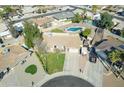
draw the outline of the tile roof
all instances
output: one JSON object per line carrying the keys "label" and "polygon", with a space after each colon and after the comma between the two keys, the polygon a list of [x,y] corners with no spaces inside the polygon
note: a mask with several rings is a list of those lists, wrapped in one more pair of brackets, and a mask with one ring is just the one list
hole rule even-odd
{"label": "tile roof", "polygon": [[53,15],[54,18],[58,20],[70,18],[74,17],[74,13],[69,11],[65,12],[58,13]]}
{"label": "tile roof", "polygon": [[32,21],[38,25],[39,26],[41,26],[45,24],[46,23],[52,22],[54,19],[51,17],[45,17],[41,18],[33,19]]}

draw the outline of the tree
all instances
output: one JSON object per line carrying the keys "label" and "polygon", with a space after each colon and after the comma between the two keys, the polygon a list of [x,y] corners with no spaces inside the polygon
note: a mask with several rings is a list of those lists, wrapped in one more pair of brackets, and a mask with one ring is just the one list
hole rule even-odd
{"label": "tree", "polygon": [[72,20],[73,23],[80,23],[82,19],[81,15],[78,13],[76,14],[75,14],[74,18]]}
{"label": "tree", "polygon": [[124,27],[121,31],[120,29],[121,33],[121,37],[124,37]]}
{"label": "tree", "polygon": [[41,13],[41,9],[39,8],[37,11],[37,13]]}
{"label": "tree", "polygon": [[11,6],[6,6],[3,8],[5,13],[8,13],[13,12],[14,9],[11,8]]}
{"label": "tree", "polygon": [[122,51],[120,55],[121,61],[124,62],[124,52]]}
{"label": "tree", "polygon": [[121,57],[121,51],[117,50],[114,50],[109,53],[108,54],[108,58],[111,60],[112,64],[122,60]]}
{"label": "tree", "polygon": [[7,20],[9,18],[9,14],[17,11],[10,6],[4,6],[3,9],[2,14],[3,12],[3,18],[4,16]]}
{"label": "tree", "polygon": [[2,12],[4,11],[0,10],[0,17],[3,18],[4,13]]}
{"label": "tree", "polygon": [[95,13],[97,12],[98,6],[97,5],[93,5],[92,8],[92,12]]}
{"label": "tree", "polygon": [[42,9],[42,13],[46,13],[47,11],[47,9]]}
{"label": "tree", "polygon": [[82,36],[87,37],[89,37],[87,36],[91,34],[91,29],[87,28],[82,32]]}
{"label": "tree", "polygon": [[24,33],[25,43],[28,47],[29,48],[34,48],[35,44],[35,41],[38,39],[42,39],[42,33],[40,33],[40,31],[37,25],[35,24],[33,24],[29,22],[25,22],[24,25]]}
{"label": "tree", "polygon": [[[114,63],[116,64],[118,62],[123,62],[124,62],[124,53],[123,51],[115,50],[113,52],[112,50],[109,54],[108,52],[108,57],[111,61],[112,62],[111,66],[111,70]],[[122,68],[119,72],[115,73],[118,74],[117,77],[121,76],[122,73],[124,69],[124,66],[123,65],[124,63],[123,63],[122,64]]]}
{"label": "tree", "polygon": [[113,25],[112,19],[113,19],[111,15],[110,15],[106,12],[102,13],[101,14],[101,19],[98,24],[99,27],[103,29],[110,29]]}

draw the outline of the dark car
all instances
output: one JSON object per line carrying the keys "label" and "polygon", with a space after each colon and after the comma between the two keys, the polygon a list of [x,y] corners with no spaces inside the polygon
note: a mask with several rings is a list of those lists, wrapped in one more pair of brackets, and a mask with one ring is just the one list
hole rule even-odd
{"label": "dark car", "polygon": [[0,37],[0,44],[4,43],[3,42],[3,41]]}
{"label": "dark car", "polygon": [[118,12],[116,13],[120,16],[123,16],[124,18],[124,11],[120,12]]}
{"label": "dark car", "polygon": [[122,69],[123,69],[124,64],[121,62],[117,62],[114,64],[113,65],[118,71]]}
{"label": "dark car", "polygon": [[117,35],[120,36],[121,34],[121,33],[120,29],[114,29],[113,28],[112,33]]}
{"label": "dark car", "polygon": [[96,63],[97,59],[97,55],[95,51],[95,49],[96,48],[92,47],[90,49],[89,57],[89,61],[95,63]]}
{"label": "dark car", "polygon": [[5,74],[3,71],[1,72],[0,73],[0,79],[4,79],[3,78]]}

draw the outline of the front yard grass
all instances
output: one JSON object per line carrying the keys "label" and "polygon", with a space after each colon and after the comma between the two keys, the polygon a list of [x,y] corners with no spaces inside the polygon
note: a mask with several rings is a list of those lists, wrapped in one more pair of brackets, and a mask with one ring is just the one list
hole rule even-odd
{"label": "front yard grass", "polygon": [[59,72],[63,70],[64,61],[65,57],[65,54],[57,53],[48,53],[47,56],[47,64],[46,62],[47,66],[47,70],[49,74],[56,73],[54,72]]}
{"label": "front yard grass", "polygon": [[49,53],[42,55],[43,54],[39,55],[37,52],[37,54],[42,64],[44,69],[48,74],[52,74],[58,72],[63,71],[64,62],[65,58],[65,54],[56,52],[54,53]]}

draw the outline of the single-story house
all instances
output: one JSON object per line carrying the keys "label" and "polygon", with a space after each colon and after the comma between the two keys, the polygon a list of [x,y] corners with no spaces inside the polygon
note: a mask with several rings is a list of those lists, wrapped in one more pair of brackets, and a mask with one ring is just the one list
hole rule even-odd
{"label": "single-story house", "polygon": [[33,23],[35,23],[40,27],[47,28],[52,26],[52,22],[55,20],[51,17],[47,17],[49,16],[41,18],[32,19]]}
{"label": "single-story house", "polygon": [[4,40],[12,37],[11,33],[10,32],[5,24],[6,23],[1,22],[3,23],[0,23],[0,36],[2,40]]}
{"label": "single-story house", "polygon": [[79,13],[80,14],[81,14],[85,12],[81,9],[76,9],[72,12],[75,14]]}
{"label": "single-story house", "polygon": [[[81,9],[77,9],[73,11],[74,14],[79,13],[79,14],[83,14],[85,12]],[[85,15],[87,15],[87,16],[92,18],[93,17],[93,13],[92,13],[88,11],[86,11]]]}
{"label": "single-story house", "polygon": [[101,16],[100,13],[96,13],[98,14],[93,15],[93,20],[101,20]]}
{"label": "single-story house", "polygon": [[48,51],[52,51],[55,47],[61,50],[62,49],[65,47],[66,49],[71,48],[76,49],[74,48],[78,49],[77,48],[79,49],[81,47],[79,46],[83,44],[81,42],[79,36],[80,35],[74,35],[64,34],[58,35],[60,34],[52,34],[54,33],[50,34],[52,35],[46,34],[43,35],[44,41],[45,42],[47,43]]}
{"label": "single-story house", "polygon": [[0,32],[0,36],[2,39],[3,40],[7,39],[12,37],[12,36],[9,30],[5,31]]}
{"label": "single-story house", "polygon": [[[14,46],[9,46],[1,50],[0,57],[0,70],[3,70],[1,71],[6,70],[7,67],[12,68],[13,67],[18,63],[25,58],[26,54],[27,53],[25,49],[18,45],[12,45]],[[8,49],[11,50],[5,53],[5,49]],[[5,55],[6,54],[8,55]]]}
{"label": "single-story house", "polygon": [[57,20],[61,21],[69,19],[72,19],[74,17],[74,13],[70,11],[66,11],[64,12],[53,14],[53,18],[55,18]]}
{"label": "single-story house", "polygon": [[19,23],[15,23],[13,26],[15,30],[19,33],[21,33],[22,32],[24,27],[22,22],[17,22]]}

